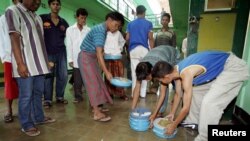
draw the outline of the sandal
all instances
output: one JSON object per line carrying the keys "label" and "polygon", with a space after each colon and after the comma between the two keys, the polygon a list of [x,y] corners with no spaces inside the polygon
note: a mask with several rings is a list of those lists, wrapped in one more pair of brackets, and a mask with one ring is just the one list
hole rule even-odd
{"label": "sandal", "polygon": [[125,100],[123,101],[128,101],[130,99],[125,95],[121,96],[120,95],[120,99]]}
{"label": "sandal", "polygon": [[44,102],[43,106],[44,106],[45,109],[47,109],[51,108],[52,104],[49,102]]}
{"label": "sandal", "polygon": [[9,123],[13,122],[13,118],[12,114],[8,113],[9,114],[4,115],[4,119],[5,123]]}
{"label": "sandal", "polygon": [[102,112],[109,112],[109,109],[107,108],[102,107],[98,109]]}
{"label": "sandal", "polygon": [[58,99],[57,98],[56,103],[64,104],[68,104],[68,101],[65,99]]}
{"label": "sandal", "polygon": [[21,131],[27,135],[32,137],[37,136],[41,133],[40,132],[37,128],[33,127],[27,130],[24,130],[22,127]]}
{"label": "sandal", "polygon": [[112,117],[108,116],[105,115],[100,117],[94,116],[93,120],[94,119],[95,121],[106,122],[111,120],[111,118]]}
{"label": "sandal", "polygon": [[[109,109],[107,108],[102,107],[98,107],[101,112],[109,112]],[[93,112],[94,112],[93,108],[92,111]]]}
{"label": "sandal", "polygon": [[45,121],[39,122],[34,123],[37,125],[38,124],[43,124],[52,123],[56,121],[56,120],[50,117],[45,117],[44,120]]}

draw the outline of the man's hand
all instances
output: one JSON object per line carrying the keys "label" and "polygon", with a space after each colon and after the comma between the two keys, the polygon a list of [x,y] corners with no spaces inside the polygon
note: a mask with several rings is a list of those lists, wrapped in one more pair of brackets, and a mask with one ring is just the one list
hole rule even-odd
{"label": "man's hand", "polygon": [[27,78],[29,74],[28,69],[26,65],[22,63],[21,65],[20,63],[17,67],[18,74],[23,78]]}
{"label": "man's hand", "polygon": [[174,115],[172,114],[170,114],[165,117],[166,118],[170,121],[173,121],[174,117]]}
{"label": "man's hand", "polygon": [[172,135],[177,127],[174,123],[169,124],[166,128],[166,134],[168,135]]}
{"label": "man's hand", "polygon": [[69,62],[69,66],[73,68],[73,62]]}
{"label": "man's hand", "polygon": [[50,61],[48,64],[48,68],[51,69],[54,67],[54,63]]}
{"label": "man's hand", "polygon": [[112,74],[108,71],[104,73],[106,74],[105,75],[108,80],[111,81],[112,77],[113,78]]}
{"label": "man's hand", "polygon": [[157,115],[153,114],[149,117],[150,123],[150,128],[153,128],[153,123]]}

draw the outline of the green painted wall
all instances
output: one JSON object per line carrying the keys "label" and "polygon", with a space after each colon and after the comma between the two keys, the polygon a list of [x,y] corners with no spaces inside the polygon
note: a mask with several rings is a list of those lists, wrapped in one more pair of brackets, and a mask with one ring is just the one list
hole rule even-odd
{"label": "green painted wall", "polygon": [[10,0],[1,0],[0,4],[1,2],[0,7],[0,15],[2,15],[7,7],[13,2]]}
{"label": "green painted wall", "polygon": [[[249,80],[245,82],[238,97],[237,98],[236,105],[240,107],[246,112],[250,115],[250,93],[249,95],[250,91],[250,80]],[[242,58],[247,61],[248,67],[250,71],[250,17],[249,17],[248,21],[248,25],[247,29],[248,28],[245,39],[246,39],[246,41],[244,47],[243,57]],[[250,12],[248,15],[250,16]]]}
{"label": "green painted wall", "polygon": [[[62,17],[70,24],[68,25],[73,25],[76,21],[74,17],[75,16],[75,12],[78,8],[71,7],[68,3],[65,3],[65,1],[61,1],[62,3],[61,10],[59,14]],[[105,17],[104,15],[103,20],[98,19],[94,17],[93,17],[91,13],[89,13],[89,15],[87,19],[87,25],[91,27],[95,25],[104,21],[104,17]],[[42,4],[38,10],[37,13],[40,14],[49,13],[50,11],[49,7],[47,3],[47,0],[42,0]],[[83,8],[85,8],[84,5]]]}
{"label": "green painted wall", "polygon": [[182,40],[186,37],[188,26],[188,22],[189,4],[189,0],[169,0],[169,3],[171,11],[173,23],[173,29],[176,33],[177,37],[177,47],[180,48],[181,48]]}
{"label": "green painted wall", "polygon": [[150,7],[149,4],[151,3],[149,3],[145,0],[134,0],[134,1],[137,5],[135,7],[139,5],[143,5],[147,10],[146,11],[146,15],[151,14],[153,14],[153,12]]}
{"label": "green painted wall", "polygon": [[250,6],[250,0],[238,0],[236,4],[237,16],[235,29],[234,33],[233,46],[232,50],[238,57],[242,57],[243,50],[245,37],[246,33],[248,19]]}

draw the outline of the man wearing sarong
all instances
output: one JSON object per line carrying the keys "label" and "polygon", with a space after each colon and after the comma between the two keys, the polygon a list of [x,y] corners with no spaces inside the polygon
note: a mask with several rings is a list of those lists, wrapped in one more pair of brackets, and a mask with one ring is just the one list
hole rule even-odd
{"label": "man wearing sarong", "polygon": [[80,46],[81,50],[78,57],[78,63],[82,78],[89,98],[90,104],[93,108],[94,117],[93,119],[97,121],[107,121],[111,120],[111,117],[104,114],[101,109],[98,108],[98,105],[109,103],[113,103],[112,99],[106,87],[102,78],[99,66],[100,66],[106,77],[109,81],[112,79],[112,75],[106,68],[103,56],[103,50],[106,38],[107,31],[113,32],[117,31],[124,22],[124,16],[118,12],[112,12],[106,15],[106,21],[93,27],[89,33],[88,33]]}

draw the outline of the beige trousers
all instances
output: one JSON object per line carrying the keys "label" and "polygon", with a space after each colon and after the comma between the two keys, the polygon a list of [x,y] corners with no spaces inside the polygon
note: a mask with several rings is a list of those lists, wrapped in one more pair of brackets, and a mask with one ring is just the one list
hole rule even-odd
{"label": "beige trousers", "polygon": [[[133,97],[133,91],[135,87],[136,81],[136,71],[135,73],[136,67],[143,58],[144,57],[145,57],[148,52],[148,49],[144,48],[146,47],[141,46],[137,46],[137,47],[130,51],[130,61],[131,65],[132,81],[132,92],[131,96]],[[140,95],[142,97],[146,97],[147,83],[146,79],[145,81],[144,79],[141,84]]]}
{"label": "beige trousers", "polygon": [[191,105],[189,113],[184,122],[198,123],[198,129],[199,133],[195,140],[196,141],[207,141],[208,131],[208,125],[218,125],[221,118],[224,110],[227,106],[238,94],[244,81],[248,79],[249,75],[249,71],[247,66],[245,62],[239,58],[232,54],[231,53],[225,64],[224,69],[215,80],[207,84],[199,86],[193,87],[193,92]]}

